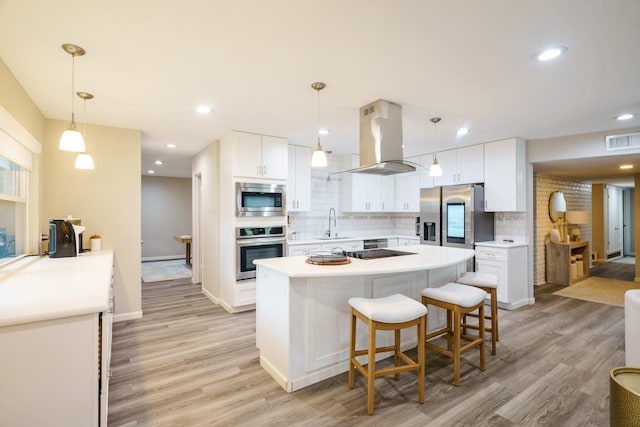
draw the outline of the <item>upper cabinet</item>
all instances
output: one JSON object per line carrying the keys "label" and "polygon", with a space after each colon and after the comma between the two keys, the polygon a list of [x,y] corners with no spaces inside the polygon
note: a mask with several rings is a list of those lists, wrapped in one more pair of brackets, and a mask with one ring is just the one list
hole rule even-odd
{"label": "upper cabinet", "polygon": [[484,174],[485,192],[485,210],[492,212],[522,212],[526,210],[526,160],[525,141],[519,138],[512,138],[504,140],[484,144],[484,156],[485,170]]}
{"label": "upper cabinet", "polygon": [[[416,171],[414,172],[403,173],[395,175],[395,210],[398,212],[420,212],[420,174],[422,169],[416,166]],[[406,158],[407,161],[418,164],[420,163],[420,157]]]}
{"label": "upper cabinet", "polygon": [[461,184],[480,183],[484,181],[484,171],[485,167],[484,160],[484,148],[483,144],[479,144],[436,153],[437,159],[441,167],[443,172],[442,176],[434,177],[434,186],[455,185]]}
{"label": "upper cabinet", "polygon": [[234,131],[225,139],[231,139],[234,146],[233,176],[240,177],[267,179],[286,180],[288,177],[287,169],[288,165],[288,146],[287,139],[276,137],[244,132]]}
{"label": "upper cabinet", "polygon": [[287,211],[290,212],[310,211],[311,189],[311,148],[303,146],[288,145],[288,172],[287,193],[286,197],[287,203]]}
{"label": "upper cabinet", "polygon": [[[368,174],[354,173],[342,174],[341,181],[341,210],[347,212],[372,212],[395,211],[395,180],[391,177]],[[348,167],[359,167],[359,155],[351,155],[351,162]]]}

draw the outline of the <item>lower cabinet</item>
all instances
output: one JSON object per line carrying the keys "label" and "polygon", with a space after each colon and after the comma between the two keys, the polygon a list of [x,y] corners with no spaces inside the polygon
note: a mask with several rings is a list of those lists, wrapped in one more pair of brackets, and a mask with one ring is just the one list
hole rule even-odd
{"label": "lower cabinet", "polygon": [[9,326],[0,327],[0,423],[4,426],[63,426],[68,427],[107,426],[107,411],[111,339],[112,312],[104,312]]}
{"label": "lower cabinet", "polygon": [[513,309],[532,303],[528,299],[527,260],[527,246],[517,246],[506,248],[493,247],[476,245],[475,252],[475,257],[476,271],[481,272],[495,274],[498,278],[498,284],[497,297],[500,308]]}

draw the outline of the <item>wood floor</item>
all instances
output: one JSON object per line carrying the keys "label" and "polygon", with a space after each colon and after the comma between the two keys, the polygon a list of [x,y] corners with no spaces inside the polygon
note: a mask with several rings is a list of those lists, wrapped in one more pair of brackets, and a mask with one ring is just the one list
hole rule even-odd
{"label": "wood floor", "polygon": [[597,264],[590,268],[589,271],[590,276],[602,277],[612,279],[628,281],[634,281],[635,275],[635,265],[618,262],[606,262]]}
{"label": "wood floor", "polygon": [[109,426],[262,426],[359,426],[363,425],[394,426],[605,426],[609,424],[609,370],[624,365],[624,308],[551,295],[561,286],[545,285],[536,287],[536,304],[514,311],[500,310],[500,339],[497,356],[487,355],[487,370],[480,372],[477,351],[466,352],[461,370],[462,379],[459,388],[452,385],[453,368],[449,358],[427,351],[426,398],[424,405],[417,402],[417,378],[415,373],[402,373],[399,380],[381,378],[376,381],[375,415],[366,414],[366,391],[361,375],[356,375],[356,388],[348,389],[346,372],[289,395],[260,367],[255,342],[255,311],[232,315],[210,302],[200,291],[200,287],[183,280],[143,284],[143,318],[114,324],[112,372],[110,391]]}

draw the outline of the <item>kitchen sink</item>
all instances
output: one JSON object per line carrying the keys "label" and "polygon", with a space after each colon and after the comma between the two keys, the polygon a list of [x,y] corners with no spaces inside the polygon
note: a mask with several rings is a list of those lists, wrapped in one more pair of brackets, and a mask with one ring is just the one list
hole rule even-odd
{"label": "kitchen sink", "polygon": [[338,240],[351,239],[351,237],[345,236],[341,236],[331,237],[324,236],[317,238],[320,240]]}

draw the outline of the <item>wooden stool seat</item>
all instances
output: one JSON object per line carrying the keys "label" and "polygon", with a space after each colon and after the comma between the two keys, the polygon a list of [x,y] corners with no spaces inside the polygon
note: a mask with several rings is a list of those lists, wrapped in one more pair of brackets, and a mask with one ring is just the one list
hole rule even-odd
{"label": "wooden stool seat", "polygon": [[[424,404],[424,347],[421,343],[426,331],[426,318],[427,308],[419,302],[400,294],[395,294],[387,297],[373,299],[358,297],[350,298],[348,302],[351,307],[351,334],[349,376],[349,389],[354,387],[355,367],[366,378],[368,391],[367,410],[369,414],[373,414],[374,408],[375,377],[394,374],[397,380],[400,372],[417,370],[418,376],[419,402]],[[402,352],[400,346],[400,330],[418,325],[418,360],[414,361]],[[368,325],[368,348],[356,350],[356,330],[357,318]],[[384,352],[394,352],[394,367],[376,370],[375,354]],[[394,330],[394,346],[376,347],[376,330]],[[367,355],[367,369],[355,357]],[[400,365],[401,360],[406,364]]]}
{"label": "wooden stool seat", "polygon": [[[485,326],[485,331],[491,333],[492,347],[492,355],[497,355],[497,341],[499,341],[498,322],[497,290],[498,286],[498,278],[495,274],[476,272],[466,272],[457,279],[457,283],[478,287],[488,293],[490,297],[490,308],[491,312],[490,316],[485,316],[485,320],[490,321],[490,327]],[[463,328],[477,329],[478,326],[467,324],[465,315],[463,318]],[[467,316],[478,317],[475,313],[471,313]]]}
{"label": "wooden stool seat", "polygon": [[[484,301],[487,295],[485,291],[476,287],[455,283],[448,283],[438,288],[426,288],[421,291],[422,297],[422,302],[425,306],[432,305],[447,310],[447,326],[426,334],[424,343],[426,348],[432,349],[454,360],[454,385],[458,386],[460,382],[460,354],[474,347],[479,347],[480,357],[480,370],[485,371],[484,328],[478,328],[478,337],[472,337],[461,333],[462,323],[462,316],[477,310],[481,325],[484,320]],[[447,338],[447,348],[439,346],[428,340],[446,334]],[[462,339],[468,342],[464,345],[460,344]]]}

